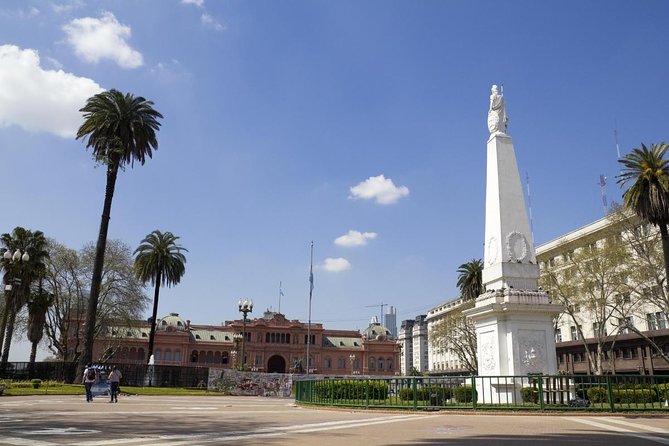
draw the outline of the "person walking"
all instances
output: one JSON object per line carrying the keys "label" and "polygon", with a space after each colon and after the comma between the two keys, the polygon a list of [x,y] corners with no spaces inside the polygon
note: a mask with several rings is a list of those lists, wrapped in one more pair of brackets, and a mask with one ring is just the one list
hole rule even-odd
{"label": "person walking", "polygon": [[83,378],[83,383],[85,387],[86,393],[86,402],[93,402],[93,397],[91,389],[93,385],[98,379],[97,370],[90,365],[89,363],[84,371]]}
{"label": "person walking", "polygon": [[121,372],[118,370],[116,366],[112,366],[112,370],[108,376],[108,379],[110,383],[110,402],[118,402],[118,394],[120,386],[120,380],[122,376]]}

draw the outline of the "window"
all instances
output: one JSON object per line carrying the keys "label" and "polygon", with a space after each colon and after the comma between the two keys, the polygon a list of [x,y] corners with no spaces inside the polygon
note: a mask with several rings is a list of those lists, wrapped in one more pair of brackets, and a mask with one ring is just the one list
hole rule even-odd
{"label": "window", "polygon": [[555,331],[555,342],[562,342],[562,333],[560,329],[558,327]]}
{"label": "window", "polygon": [[628,328],[634,326],[633,321],[633,316],[629,316],[625,318],[620,318],[618,319],[619,323],[620,328],[621,326],[620,333],[623,334],[627,334],[632,333],[632,329]]}
{"label": "window", "polygon": [[376,361],[375,357],[370,357],[369,360],[369,370],[374,370],[376,369],[375,364],[376,366]]}
{"label": "window", "polygon": [[172,359],[172,357],[171,350],[167,349],[164,353],[164,358],[166,362],[170,362]]}
{"label": "window", "polygon": [[179,349],[176,349],[174,352],[174,361],[177,362],[181,362],[181,353]]}
{"label": "window", "polygon": [[315,343],[315,335],[311,335],[310,337],[310,341],[309,343],[309,339],[308,335],[305,335],[304,339],[304,343],[307,344],[314,345]]}
{"label": "window", "polygon": [[229,354],[227,351],[223,351],[221,355],[221,363],[224,364],[228,364],[229,362]]}
{"label": "window", "polygon": [[214,335],[210,335],[210,340],[216,340],[216,339]]}
{"label": "window", "polygon": [[378,370],[380,371],[384,370],[384,360],[383,358],[379,358],[378,361]]}
{"label": "window", "polygon": [[606,326],[603,327],[601,333],[600,332],[600,325],[598,322],[594,322],[592,325],[593,332],[596,337],[601,336],[599,335],[606,336],[608,336]]}
{"label": "window", "polygon": [[156,349],[154,353],[154,359],[156,362],[161,360],[162,354],[162,353],[160,349]]}
{"label": "window", "polygon": [[648,330],[657,330],[664,329],[667,327],[665,315],[661,312],[657,312],[655,313],[650,313],[646,314],[647,323],[648,327]]}
{"label": "window", "polygon": [[324,360],[324,368],[329,369],[331,368],[332,364],[331,358],[327,357]]}
{"label": "window", "polygon": [[[394,370],[393,369],[393,362],[392,358],[389,358],[386,360],[387,368],[390,371]],[[442,367],[443,369],[443,365],[442,363]]]}
{"label": "window", "polygon": [[346,368],[346,364],[344,358],[340,357],[337,362],[337,366],[339,369],[343,369]]}
{"label": "window", "polygon": [[578,331],[576,326],[571,326],[570,329],[571,335],[571,339],[572,341],[577,340],[579,339],[578,335]]}

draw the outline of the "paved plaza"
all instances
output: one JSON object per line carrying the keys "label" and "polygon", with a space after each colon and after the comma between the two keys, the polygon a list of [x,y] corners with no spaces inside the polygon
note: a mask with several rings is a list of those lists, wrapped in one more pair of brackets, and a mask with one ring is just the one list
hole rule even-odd
{"label": "paved plaza", "polygon": [[293,445],[297,446],[358,445],[463,445],[467,446],[570,445],[618,445],[633,446],[669,444],[669,418],[639,415],[620,416],[593,416],[581,414],[557,415],[506,415],[478,413],[458,414],[447,412],[420,413],[313,409],[295,406],[293,400],[256,397],[181,397],[127,396],[120,399],[118,404],[110,404],[106,398],[98,398],[88,405],[83,396],[0,397],[0,445],[68,446],[145,445]]}

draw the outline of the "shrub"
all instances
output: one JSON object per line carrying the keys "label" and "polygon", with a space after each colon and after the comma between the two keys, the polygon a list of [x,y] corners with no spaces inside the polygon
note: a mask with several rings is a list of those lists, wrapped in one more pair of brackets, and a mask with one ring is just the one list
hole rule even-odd
{"label": "shrub", "polygon": [[657,394],[654,390],[648,389],[616,389],[612,391],[614,403],[628,404],[647,403],[651,403],[657,400]]}
{"label": "shrub", "polygon": [[528,403],[538,403],[538,391],[536,388],[530,387],[523,387],[521,390],[521,397],[523,402]]}
{"label": "shrub", "polygon": [[322,399],[364,399],[368,397],[370,399],[386,399],[388,396],[388,384],[382,381],[372,381],[357,380],[353,381],[319,381],[314,384],[313,390],[316,397]]}
{"label": "shrub", "polygon": [[42,383],[41,379],[32,379],[31,381],[32,387],[36,389],[40,387]]}
{"label": "shrub", "polygon": [[588,389],[587,390],[587,398],[593,403],[604,403],[608,402],[608,398],[607,389],[603,387],[593,387]]}
{"label": "shrub", "polygon": [[660,400],[669,400],[669,383],[665,383],[657,386],[657,390]]}
{"label": "shrub", "polygon": [[472,402],[472,395],[474,391],[471,385],[464,385],[453,388],[453,395],[457,401],[457,402],[462,403],[467,403]]}
{"label": "shrub", "polygon": [[[449,387],[432,384],[434,385],[417,386],[416,391],[416,400],[429,402],[433,405],[443,405],[445,401],[453,397],[453,390]],[[414,389],[411,387],[401,389],[400,394],[400,400],[413,401],[414,397]]]}

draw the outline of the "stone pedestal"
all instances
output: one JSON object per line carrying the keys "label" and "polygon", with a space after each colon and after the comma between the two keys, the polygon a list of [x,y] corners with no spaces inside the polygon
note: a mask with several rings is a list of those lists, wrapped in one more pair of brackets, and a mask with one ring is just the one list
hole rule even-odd
{"label": "stone pedestal", "polygon": [[[557,375],[557,367],[553,323],[553,317],[563,309],[560,305],[551,304],[548,294],[539,290],[500,289],[484,293],[477,300],[475,307],[465,312],[468,318],[474,321],[476,327],[478,351],[478,375],[483,376],[526,376],[532,374]],[[512,378],[503,380],[477,380],[479,403],[485,395],[485,402],[514,403],[522,401],[520,393],[521,380]]]}

